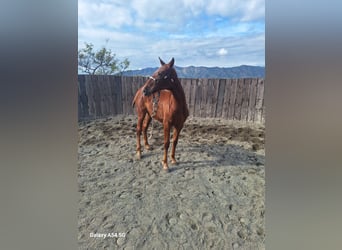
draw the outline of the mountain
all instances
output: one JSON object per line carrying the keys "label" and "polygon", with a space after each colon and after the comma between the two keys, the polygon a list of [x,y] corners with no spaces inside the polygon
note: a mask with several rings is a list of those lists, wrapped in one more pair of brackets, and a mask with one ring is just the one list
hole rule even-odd
{"label": "mountain", "polygon": [[[181,67],[175,66],[177,73],[179,78],[264,78],[265,74],[265,67],[255,66],[242,65],[240,66],[227,68],[215,67],[205,67],[203,66],[199,67],[191,66],[185,67]],[[157,67],[153,68],[146,68],[139,70],[130,70],[123,72],[123,76],[147,76],[151,75],[158,69]]]}

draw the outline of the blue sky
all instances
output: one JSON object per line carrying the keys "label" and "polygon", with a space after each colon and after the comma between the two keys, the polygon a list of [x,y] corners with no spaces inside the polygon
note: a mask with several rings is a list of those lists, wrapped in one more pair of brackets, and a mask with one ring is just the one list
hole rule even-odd
{"label": "blue sky", "polygon": [[93,43],[96,49],[105,46],[113,51],[119,59],[128,58],[131,64],[129,69],[135,69],[159,66],[158,55],[167,62],[174,56],[176,66],[208,66],[229,67],[243,65],[265,66],[265,4],[264,0],[152,0],[78,0],[78,38],[79,48],[84,47],[84,42]]}

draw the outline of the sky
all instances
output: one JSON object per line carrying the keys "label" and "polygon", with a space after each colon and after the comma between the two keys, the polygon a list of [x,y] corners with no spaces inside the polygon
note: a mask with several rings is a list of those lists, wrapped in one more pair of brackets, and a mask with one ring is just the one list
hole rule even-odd
{"label": "sky", "polygon": [[79,49],[83,48],[85,43],[92,43],[95,49],[99,49],[104,46],[116,54],[119,61],[127,57],[130,62],[129,70],[160,66],[158,57],[162,58],[165,62],[169,62],[171,58],[175,57],[175,65],[183,67],[187,66],[230,67],[244,65],[265,66],[265,0],[259,0],[125,0],[78,0],[78,43]]}

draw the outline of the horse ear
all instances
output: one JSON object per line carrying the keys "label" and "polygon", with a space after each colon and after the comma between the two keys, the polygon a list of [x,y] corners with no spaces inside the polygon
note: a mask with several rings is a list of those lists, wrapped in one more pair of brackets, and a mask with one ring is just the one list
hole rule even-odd
{"label": "horse ear", "polygon": [[162,66],[165,65],[165,62],[159,57],[160,62]]}
{"label": "horse ear", "polygon": [[168,63],[170,67],[173,67],[174,63],[174,59],[173,57],[169,63]]}

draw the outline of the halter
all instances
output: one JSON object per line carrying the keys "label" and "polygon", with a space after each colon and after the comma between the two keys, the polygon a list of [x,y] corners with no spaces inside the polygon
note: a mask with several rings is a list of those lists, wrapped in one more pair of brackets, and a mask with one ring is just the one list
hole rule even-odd
{"label": "halter", "polygon": [[[163,78],[164,80],[170,77],[170,73],[168,72]],[[149,76],[148,78],[153,80],[155,82],[158,80],[152,76]],[[171,76],[170,80],[173,84],[174,80]],[[160,80],[162,79],[157,79]]]}

